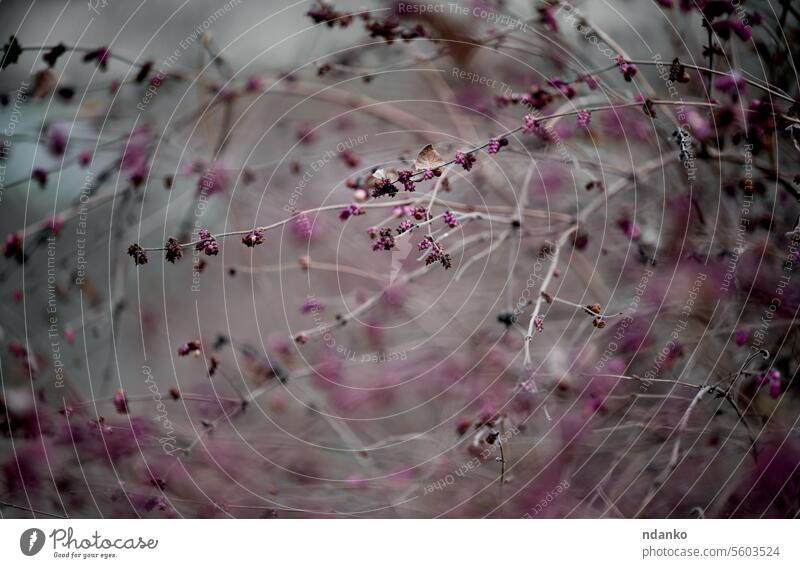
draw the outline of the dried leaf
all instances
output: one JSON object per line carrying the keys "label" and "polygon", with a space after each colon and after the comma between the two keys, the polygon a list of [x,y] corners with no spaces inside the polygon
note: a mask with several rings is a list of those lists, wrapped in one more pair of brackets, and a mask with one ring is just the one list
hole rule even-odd
{"label": "dried leaf", "polygon": [[58,81],[56,74],[51,68],[45,68],[36,72],[33,77],[33,97],[38,99],[46,96],[50,94],[56,86]]}
{"label": "dried leaf", "polygon": [[392,184],[398,180],[398,175],[397,171],[393,168],[379,168],[373,172],[372,177],[378,180],[389,179]]}
{"label": "dried leaf", "polygon": [[415,160],[414,165],[416,170],[435,170],[445,164],[442,158],[430,144],[427,144],[420,152]]}

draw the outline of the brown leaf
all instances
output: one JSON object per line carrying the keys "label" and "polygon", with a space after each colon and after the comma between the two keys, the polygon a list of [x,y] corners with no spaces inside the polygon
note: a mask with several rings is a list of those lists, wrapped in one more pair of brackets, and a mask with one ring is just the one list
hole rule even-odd
{"label": "brown leaf", "polygon": [[33,87],[32,92],[34,98],[39,99],[49,95],[57,85],[58,81],[56,73],[50,68],[45,68],[36,72],[33,77]]}
{"label": "brown leaf", "polygon": [[395,168],[379,168],[373,172],[372,177],[378,180],[385,179],[389,179],[393,183],[398,180],[398,174]]}
{"label": "brown leaf", "polygon": [[415,170],[435,170],[445,164],[442,158],[430,144],[427,144],[419,153],[414,163]]}

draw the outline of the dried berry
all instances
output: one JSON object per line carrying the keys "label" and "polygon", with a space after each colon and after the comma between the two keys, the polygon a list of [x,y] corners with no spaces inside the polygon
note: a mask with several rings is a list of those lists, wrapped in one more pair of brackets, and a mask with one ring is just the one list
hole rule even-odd
{"label": "dried berry", "polygon": [[128,247],[128,255],[132,257],[134,260],[135,265],[145,265],[148,261],[148,257],[144,249],[137,243],[134,243]]}

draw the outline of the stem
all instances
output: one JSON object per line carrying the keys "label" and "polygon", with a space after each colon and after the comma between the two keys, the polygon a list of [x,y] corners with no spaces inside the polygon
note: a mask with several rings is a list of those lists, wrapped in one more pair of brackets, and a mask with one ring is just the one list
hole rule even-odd
{"label": "stem", "polygon": [[65,519],[69,517],[39,510],[31,507],[27,507],[10,503],[0,499],[0,508],[10,508],[29,512],[35,515],[37,514],[40,515],[55,518]]}
{"label": "stem", "polygon": [[[598,112],[608,110],[617,110],[636,107],[640,107],[642,103],[637,102],[618,105],[607,105],[561,112],[539,117],[536,121],[541,121],[575,115],[582,110],[587,110],[591,112]],[[699,101],[688,101],[652,100],[652,105],[673,106],[691,106],[718,107],[718,104]],[[400,202],[391,202],[362,205],[364,209],[372,208],[393,207],[400,205],[415,203],[414,199]],[[348,204],[341,204],[316,208],[303,211],[298,214],[305,214],[346,208]],[[245,235],[253,229],[245,229],[211,235],[216,239]],[[256,228],[265,232],[283,225],[291,221],[294,216],[272,224]],[[519,126],[499,134],[498,138],[504,138],[522,131],[525,126]],[[487,141],[463,153],[472,153],[480,151],[489,146],[491,142]],[[182,248],[187,248],[203,242],[199,239],[178,245]],[[149,252],[166,250],[166,247],[144,247],[143,250]],[[439,166],[444,168],[454,164],[456,159],[452,159]],[[431,202],[435,201],[439,181],[434,188]],[[424,175],[424,170],[417,170],[412,173],[413,176],[420,176]]]}

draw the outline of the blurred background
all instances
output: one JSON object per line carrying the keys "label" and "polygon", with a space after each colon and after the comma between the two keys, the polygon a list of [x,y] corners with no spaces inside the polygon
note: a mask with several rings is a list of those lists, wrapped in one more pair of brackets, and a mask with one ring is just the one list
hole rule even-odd
{"label": "blurred background", "polygon": [[[102,2],[1,2],[0,39],[14,37],[24,51],[0,73],[2,141],[0,223],[6,244],[0,276],[2,371],[0,512],[5,516],[244,517],[660,517],[795,516],[800,508],[796,370],[797,176],[790,103],[798,90],[792,60],[799,21],[790,2],[745,2],[714,14],[715,64],[703,50],[709,39],[698,8],[671,2],[542,2],[356,3],[220,1]],[[549,121],[546,136],[512,134],[499,154],[480,153],[472,171],[457,166],[393,199],[370,197],[375,169],[411,169],[421,148],[431,143],[445,160],[522,125],[525,98],[542,101],[537,115],[565,114]],[[458,214],[456,228],[435,219],[430,225],[452,255],[452,268],[425,269],[422,226],[389,251],[373,251],[370,227],[392,227],[414,214],[402,205]],[[250,249],[235,235],[219,240],[220,254],[209,257],[189,245],[175,264],[158,249],[139,267],[127,253],[132,243],[159,249],[170,238],[193,243],[202,227],[216,235],[267,226],[264,244]],[[666,79],[672,59],[736,74],[733,89],[696,71],[673,92]],[[524,365],[525,335],[537,302],[545,322]],[[626,82],[614,58],[641,62],[634,80]],[[589,127],[576,123],[576,109],[612,106],[622,110],[593,111]],[[765,104],[762,90],[740,79],[771,85],[784,96]],[[644,100],[667,101],[650,117],[640,109]],[[746,41],[734,24],[749,18],[754,30]],[[341,218],[349,204],[364,206],[364,214]],[[685,129],[689,140],[682,149],[675,129]]]}

